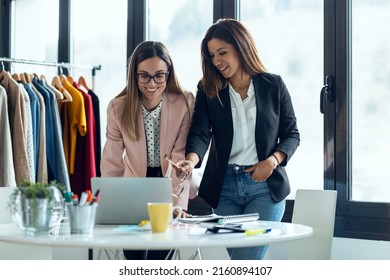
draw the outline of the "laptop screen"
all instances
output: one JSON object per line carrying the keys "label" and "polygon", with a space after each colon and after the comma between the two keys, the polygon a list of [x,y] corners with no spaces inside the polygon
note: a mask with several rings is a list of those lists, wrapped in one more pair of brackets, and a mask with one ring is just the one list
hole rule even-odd
{"label": "laptop screen", "polygon": [[172,202],[172,182],[170,178],[152,177],[95,177],[91,179],[93,193],[100,189],[100,196],[96,216],[96,224],[138,224],[142,220],[148,220],[147,202]]}

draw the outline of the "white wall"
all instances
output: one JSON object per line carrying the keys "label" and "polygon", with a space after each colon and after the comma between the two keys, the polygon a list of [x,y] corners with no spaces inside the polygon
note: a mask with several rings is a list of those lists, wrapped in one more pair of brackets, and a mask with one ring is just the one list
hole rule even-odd
{"label": "white wall", "polygon": [[390,260],[390,241],[377,241],[356,239],[338,238],[334,238],[332,254],[332,259],[341,260]]}
{"label": "white wall", "polygon": [[[341,238],[334,237],[333,242],[332,259],[337,260],[390,260],[390,241],[377,241],[357,239]],[[288,243],[271,244],[266,255],[266,259],[281,260],[287,259]]]}
{"label": "white wall", "polygon": [[[333,242],[332,259],[337,260],[390,260],[390,242],[386,241],[376,241],[356,239],[338,238],[334,238]],[[49,250],[39,250],[25,247],[34,247],[32,246],[25,246],[12,244],[0,243],[0,259],[48,259],[63,260],[88,260],[88,250],[82,249],[68,248],[58,247],[52,249],[52,257],[48,251]],[[288,243],[278,243],[270,245],[269,249],[266,255],[266,259],[279,260],[287,259]],[[25,250],[21,250],[23,246]]]}

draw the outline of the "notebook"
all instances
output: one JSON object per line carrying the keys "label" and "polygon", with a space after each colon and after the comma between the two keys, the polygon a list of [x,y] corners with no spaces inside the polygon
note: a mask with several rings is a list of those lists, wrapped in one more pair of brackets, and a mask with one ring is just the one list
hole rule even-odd
{"label": "notebook", "polygon": [[247,214],[231,215],[223,216],[214,214],[208,215],[194,216],[187,218],[179,218],[178,221],[183,223],[196,224],[202,223],[205,222],[211,222],[216,223],[221,225],[225,224],[238,223],[254,221],[258,220],[260,217],[259,213],[251,213]]}
{"label": "notebook", "polygon": [[143,220],[148,220],[147,202],[172,202],[172,183],[170,178],[142,177],[96,177],[91,178],[92,192],[94,193],[100,189],[100,195],[96,215],[96,224],[124,224],[129,225],[134,224],[138,224]]}

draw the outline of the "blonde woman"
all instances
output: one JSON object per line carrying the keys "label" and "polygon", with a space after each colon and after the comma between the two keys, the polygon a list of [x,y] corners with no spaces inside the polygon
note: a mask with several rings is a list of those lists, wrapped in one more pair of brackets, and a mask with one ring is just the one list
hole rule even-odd
{"label": "blonde woman", "polygon": [[171,176],[173,181],[172,192],[173,204],[181,206],[185,213],[188,203],[191,175],[184,178],[178,178],[176,172],[170,172],[172,167],[166,157],[174,161],[185,159],[185,144],[190,125],[194,103],[193,94],[184,90],[177,79],[173,63],[167,49],[161,42],[145,41],[138,45],[130,58],[128,68],[128,82],[124,90],[109,103],[107,113],[106,143],[103,150],[101,162],[101,171],[102,177],[157,177]]}

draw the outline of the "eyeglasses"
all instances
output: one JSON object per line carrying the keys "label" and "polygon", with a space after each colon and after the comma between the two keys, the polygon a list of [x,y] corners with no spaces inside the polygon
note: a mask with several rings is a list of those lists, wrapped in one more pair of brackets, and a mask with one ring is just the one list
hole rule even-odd
{"label": "eyeglasses", "polygon": [[178,199],[180,195],[181,195],[185,188],[185,185],[183,183],[186,179],[188,175],[186,172],[184,176],[184,177],[178,179],[180,179],[180,183],[179,184],[176,188],[176,192],[174,193],[173,191],[172,196]]}
{"label": "eyeglasses", "polygon": [[[176,187],[176,191],[174,192],[172,192],[172,196],[176,198],[179,198],[180,194],[181,195],[185,188],[185,184],[184,186],[183,183],[186,179],[188,175],[186,172],[182,178],[179,178],[180,182],[178,186]],[[166,160],[171,164],[177,168],[180,169],[180,167],[174,162],[170,159],[169,159],[167,155],[165,155],[165,160]]]}
{"label": "eyeglasses", "polygon": [[169,74],[169,71],[165,73],[159,73],[153,76],[150,75],[145,73],[137,73],[136,76],[139,83],[143,84],[147,84],[149,83],[151,79],[153,79],[155,83],[160,84],[166,82],[167,79]]}

